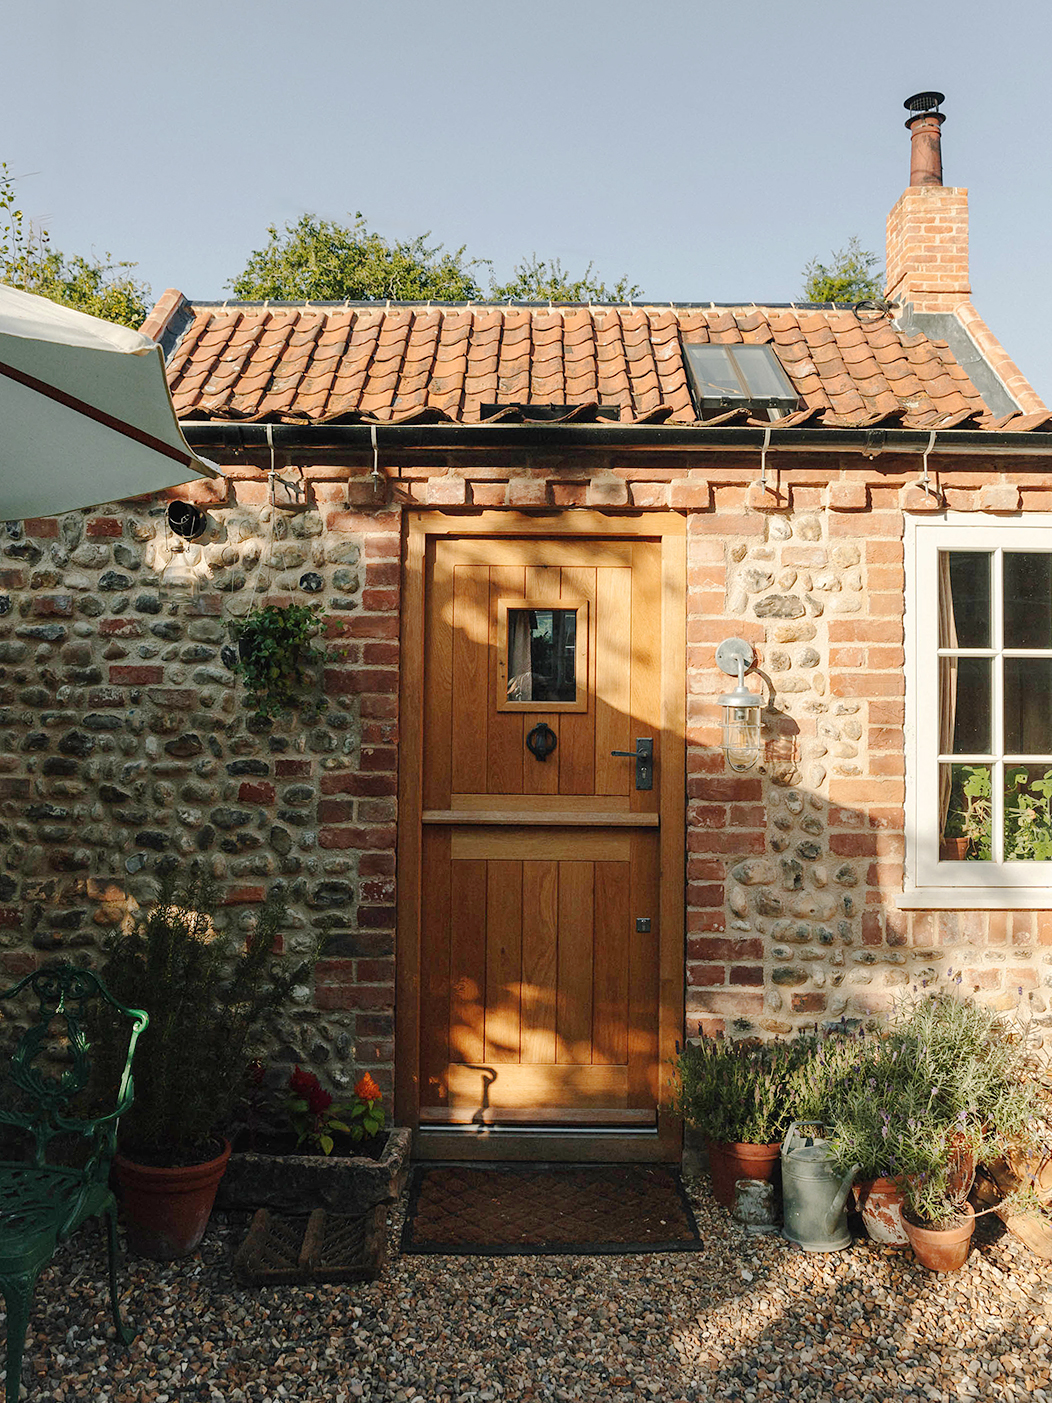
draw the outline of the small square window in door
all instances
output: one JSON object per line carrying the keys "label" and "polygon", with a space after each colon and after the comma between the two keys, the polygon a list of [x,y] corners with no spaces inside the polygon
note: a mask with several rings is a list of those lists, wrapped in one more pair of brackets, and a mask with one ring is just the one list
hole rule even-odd
{"label": "small square window in door", "polygon": [[519,599],[498,600],[497,635],[498,666],[496,707],[498,711],[587,711],[588,601],[560,599],[556,602]]}

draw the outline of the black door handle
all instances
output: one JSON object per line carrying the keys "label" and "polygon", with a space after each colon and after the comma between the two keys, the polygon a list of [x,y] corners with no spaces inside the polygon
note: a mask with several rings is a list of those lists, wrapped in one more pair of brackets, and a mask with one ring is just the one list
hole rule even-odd
{"label": "black door handle", "polygon": [[653,740],[649,738],[637,738],[635,751],[621,751],[615,750],[610,752],[612,756],[634,758],[636,762],[635,773],[635,786],[638,791],[651,790],[653,786]]}

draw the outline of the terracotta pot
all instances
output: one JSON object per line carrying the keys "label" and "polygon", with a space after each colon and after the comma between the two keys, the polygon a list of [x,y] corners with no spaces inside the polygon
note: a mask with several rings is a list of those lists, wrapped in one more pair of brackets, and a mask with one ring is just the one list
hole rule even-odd
{"label": "terracotta pot", "polygon": [[949,1191],[958,1199],[963,1200],[969,1194],[974,1183],[977,1167],[976,1155],[964,1136],[957,1134],[950,1139],[950,1154],[948,1180]]}
{"label": "terracotta pot", "polygon": [[780,1160],[781,1142],[764,1145],[744,1143],[716,1142],[706,1139],[713,1194],[717,1202],[731,1210],[735,1201],[735,1185],[739,1179],[771,1181]]}
{"label": "terracotta pot", "polygon": [[970,1204],[965,1203],[963,1218],[951,1227],[938,1229],[920,1226],[911,1222],[908,1217],[903,1217],[903,1225],[916,1259],[921,1265],[934,1272],[947,1272],[959,1270],[963,1266],[969,1251],[975,1224],[974,1212]]}
{"label": "terracotta pot", "polygon": [[190,1166],[160,1167],[138,1164],[117,1153],[113,1165],[130,1250],[137,1255],[162,1260],[170,1260],[188,1255],[194,1251],[203,1237],[212,1209],[218,1185],[226,1169],[231,1151],[230,1142],[224,1140],[222,1154],[210,1161]]}
{"label": "terracotta pot", "polygon": [[939,855],[940,861],[963,861],[967,859],[970,843],[970,839],[966,837],[951,837],[940,840]]}
{"label": "terracotta pot", "polygon": [[874,1241],[886,1246],[906,1247],[908,1243],[902,1216],[902,1207],[904,1199],[902,1183],[897,1179],[879,1177],[873,1180],[856,1182],[854,1189],[857,1208],[861,1215],[868,1235]]}

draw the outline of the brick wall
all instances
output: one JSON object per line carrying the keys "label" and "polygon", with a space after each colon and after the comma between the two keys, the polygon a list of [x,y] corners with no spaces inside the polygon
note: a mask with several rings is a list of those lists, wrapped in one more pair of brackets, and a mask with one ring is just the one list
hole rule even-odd
{"label": "brick wall", "polygon": [[[688,546],[688,806],[687,1029],[782,1035],[815,1022],[880,1015],[910,986],[938,980],[950,969],[962,986],[1002,1009],[1021,1007],[1047,1038],[1052,1027],[1052,912],[968,910],[944,911],[904,911],[893,903],[903,886],[904,816],[903,536],[905,513],[937,508],[914,484],[915,473],[855,471],[823,486],[814,473],[786,472],[774,491],[713,483],[711,509],[690,515]],[[717,697],[727,686],[713,662],[714,647],[729,634],[744,637],[756,646],[765,699],[765,754],[759,771],[734,775],[722,764]],[[1000,512],[1048,509],[1050,478],[1036,473],[1008,482],[1002,474],[978,469],[942,475],[941,486],[950,510]]]}
{"label": "brick wall", "polygon": [[[184,491],[209,505],[195,591],[168,581],[162,500],[0,527],[0,970],[12,977],[55,953],[89,954],[131,901],[149,901],[161,862],[204,857],[224,886],[226,922],[245,930],[269,883],[285,882],[292,907],[286,946],[293,952],[323,934],[329,948],[289,1022],[286,1054],[323,1065],[338,1086],[367,1066],[387,1088],[392,1069],[401,507],[532,505],[682,510],[688,527],[686,1026],[772,1035],[827,1019],[882,1011],[907,985],[951,967],[1000,1007],[1023,1001],[1047,1027],[1052,970],[1052,912],[899,911],[903,855],[903,515],[935,507],[916,486],[917,458],[779,455],[762,492],[755,454],[673,455],[637,467],[611,458],[597,470],[584,463],[392,469],[391,501],[377,502],[363,472],[320,466],[305,469],[307,506],[273,511],[259,470],[233,464],[229,497],[209,483]],[[339,654],[323,670],[330,706],[318,722],[257,723],[245,710],[230,651],[229,623],[264,599],[325,600]],[[719,743],[717,643],[735,633],[756,645],[767,703],[763,768],[737,776],[726,769]],[[934,475],[951,511],[1052,511],[1052,474],[975,457]]]}
{"label": "brick wall", "polygon": [[888,215],[886,231],[886,285],[888,298],[901,302],[911,302],[917,311],[952,312],[970,297],[968,238],[968,189],[942,186],[911,186],[905,190]]}

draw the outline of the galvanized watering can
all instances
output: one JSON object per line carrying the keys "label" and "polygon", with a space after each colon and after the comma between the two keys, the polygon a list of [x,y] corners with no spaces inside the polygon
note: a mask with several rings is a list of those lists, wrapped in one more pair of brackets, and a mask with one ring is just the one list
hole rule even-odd
{"label": "galvanized watering can", "polygon": [[842,1178],[833,1170],[829,1142],[819,1134],[824,1127],[795,1122],[790,1127],[781,1150],[784,1225],[782,1235],[809,1251],[825,1252],[840,1250],[849,1246],[852,1241],[846,1218],[846,1201],[859,1165],[852,1166]]}

